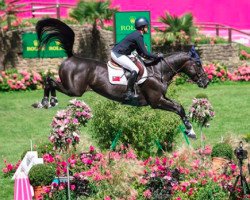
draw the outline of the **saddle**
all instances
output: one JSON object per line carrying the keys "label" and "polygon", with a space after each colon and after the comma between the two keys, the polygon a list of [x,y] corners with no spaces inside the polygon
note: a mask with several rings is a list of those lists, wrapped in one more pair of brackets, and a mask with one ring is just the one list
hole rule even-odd
{"label": "saddle", "polygon": [[[131,72],[120,65],[111,58],[111,59],[107,64],[108,70],[109,80],[111,84],[123,85],[127,85],[127,78],[130,76]],[[137,80],[137,84],[140,84],[144,82],[147,78],[147,70],[146,68],[139,59],[133,56],[134,57],[130,57],[130,58],[135,64],[138,67],[139,71]]]}

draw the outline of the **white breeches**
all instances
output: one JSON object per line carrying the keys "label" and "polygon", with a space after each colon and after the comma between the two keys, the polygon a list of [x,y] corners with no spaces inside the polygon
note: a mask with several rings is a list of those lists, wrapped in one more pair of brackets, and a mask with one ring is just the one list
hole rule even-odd
{"label": "white breeches", "polygon": [[138,68],[128,56],[120,54],[116,52],[111,51],[111,58],[120,65],[127,69],[131,71],[136,71],[138,74],[139,70]]}

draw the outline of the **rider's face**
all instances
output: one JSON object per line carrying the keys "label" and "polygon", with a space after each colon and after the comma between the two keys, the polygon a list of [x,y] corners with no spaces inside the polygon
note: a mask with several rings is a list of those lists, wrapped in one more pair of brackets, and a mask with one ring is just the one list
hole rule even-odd
{"label": "rider's face", "polygon": [[147,33],[148,31],[148,26],[145,26],[143,29],[143,33]]}

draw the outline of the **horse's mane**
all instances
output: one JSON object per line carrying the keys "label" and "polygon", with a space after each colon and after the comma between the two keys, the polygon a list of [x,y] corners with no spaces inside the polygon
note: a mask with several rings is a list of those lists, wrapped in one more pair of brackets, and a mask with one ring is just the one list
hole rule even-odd
{"label": "horse's mane", "polygon": [[179,51],[181,52],[172,52],[167,55],[166,60],[171,63],[177,63],[175,64],[181,63],[186,60],[190,58],[190,57],[187,52]]}

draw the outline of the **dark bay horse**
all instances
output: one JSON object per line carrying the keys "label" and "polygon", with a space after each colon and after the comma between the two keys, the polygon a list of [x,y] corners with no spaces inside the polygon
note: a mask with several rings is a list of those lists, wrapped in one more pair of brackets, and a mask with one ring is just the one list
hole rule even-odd
{"label": "dark bay horse", "polygon": [[[69,57],[63,61],[59,69],[59,76],[61,81],[56,81],[49,77],[47,77],[44,89],[44,96],[41,105],[44,107],[48,107],[49,103],[49,95],[51,95],[50,102],[51,106],[55,106],[57,102],[56,95],[56,90],[57,90],[69,96],[80,97],[87,89],[91,89],[97,93],[107,98],[120,102],[124,102],[124,95],[127,91],[127,87],[123,85],[113,85],[109,82],[108,75],[107,65],[106,63],[91,59],[79,57],[73,54],[74,35],[75,35],[72,29],[64,23],[57,19],[48,18],[39,21],[36,26],[36,30],[40,46],[44,46],[52,40],[58,40]],[[204,88],[208,85],[209,81],[202,67],[197,53],[193,48],[192,53],[181,52],[176,53],[162,60],[147,68],[148,72],[148,77],[142,84],[136,85],[136,89],[138,96],[138,106],[150,106],[154,109],[159,109],[174,112],[180,116],[186,128],[186,134],[190,137],[195,137],[195,134],[182,106],[165,96],[168,86],[175,75],[179,73],[184,73],[190,77],[198,86]]]}

